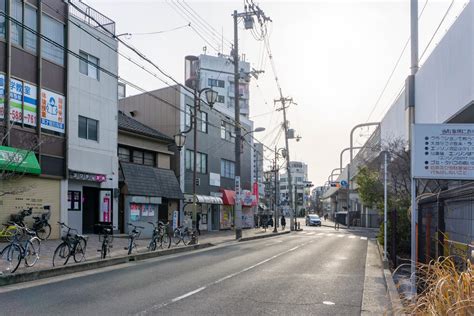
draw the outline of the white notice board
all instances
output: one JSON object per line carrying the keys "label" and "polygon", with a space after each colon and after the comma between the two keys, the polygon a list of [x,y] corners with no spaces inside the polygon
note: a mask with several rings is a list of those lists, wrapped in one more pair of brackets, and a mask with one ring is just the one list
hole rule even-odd
{"label": "white notice board", "polygon": [[413,129],[414,135],[413,152],[414,162],[412,162],[413,170],[413,178],[435,179],[474,180],[474,124],[415,124]]}

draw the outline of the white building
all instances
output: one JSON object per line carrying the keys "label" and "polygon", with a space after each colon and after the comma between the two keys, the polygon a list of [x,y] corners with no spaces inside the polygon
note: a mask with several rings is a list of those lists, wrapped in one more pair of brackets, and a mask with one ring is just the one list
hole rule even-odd
{"label": "white building", "polygon": [[[304,211],[301,209],[305,208],[305,195],[309,195],[309,189],[305,185],[308,180],[308,168],[307,164],[303,162],[291,161],[290,164],[290,170],[293,190],[292,191],[293,195],[296,199],[297,210],[297,214],[300,215]],[[288,176],[286,172],[281,174],[280,179],[280,204],[282,208],[287,215],[290,215],[289,210],[289,189]]]}
{"label": "white building", "polygon": [[[68,193],[63,202],[62,220],[82,233],[90,233],[94,231],[94,225],[101,222],[111,222],[116,228],[118,224],[118,197],[117,116],[118,110],[117,79],[101,71],[99,67],[105,69],[114,74],[118,74],[118,59],[117,54],[113,49],[117,49],[118,43],[110,34],[96,25],[89,19],[85,18],[84,12],[93,13],[97,21],[102,21],[111,32],[115,32],[115,23],[95,10],[82,3],[75,1],[80,10],[70,7],[70,19],[68,23],[68,37],[69,49],[84,59],[68,58],[68,84],[69,108],[67,118],[68,150],[68,176],[67,183]],[[103,43],[99,42],[96,38],[100,38]]]}

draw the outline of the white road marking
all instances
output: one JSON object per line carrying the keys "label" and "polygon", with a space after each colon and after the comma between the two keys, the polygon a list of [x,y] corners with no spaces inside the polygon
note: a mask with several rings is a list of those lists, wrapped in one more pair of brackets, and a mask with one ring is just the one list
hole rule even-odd
{"label": "white road marking", "polygon": [[325,233],[319,233],[316,235],[320,236],[325,235]]}
{"label": "white road marking", "polygon": [[341,238],[346,236],[342,234],[338,234],[337,237]]}
{"label": "white road marking", "polygon": [[357,237],[354,235],[349,236],[350,239],[353,239]]}
{"label": "white road marking", "polygon": [[206,287],[202,287],[187,293],[181,296],[175,298],[170,301],[175,302],[176,302],[185,298],[193,295],[197,293],[202,291],[202,290],[206,289]]}
{"label": "white road marking", "polygon": [[330,301],[323,301],[323,304],[328,305],[335,305],[335,303]]}
{"label": "white road marking", "polygon": [[360,237],[361,240],[367,240],[367,237]]}

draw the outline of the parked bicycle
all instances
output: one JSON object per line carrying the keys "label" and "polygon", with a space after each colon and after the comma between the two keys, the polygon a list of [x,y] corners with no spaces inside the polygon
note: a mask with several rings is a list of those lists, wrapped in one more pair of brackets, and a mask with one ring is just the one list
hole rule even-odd
{"label": "parked bicycle", "polygon": [[45,240],[48,239],[51,233],[51,227],[48,221],[49,221],[52,212],[48,211],[44,213],[43,213],[39,216],[33,216],[34,222],[32,228],[32,230],[36,232],[36,234],[41,240]]}
{"label": "parked bicycle", "polygon": [[170,248],[171,244],[171,239],[168,232],[168,225],[163,223],[163,222],[159,221],[157,226],[152,222],[147,222],[153,226],[153,232],[152,237],[148,246],[149,251],[155,251],[158,246],[158,244],[160,248],[167,247],[165,248]]}
{"label": "parked bicycle", "polygon": [[67,232],[62,237],[62,242],[58,246],[54,252],[53,259],[53,266],[66,265],[72,256],[76,264],[85,260],[85,256],[87,243],[87,237],[84,236],[77,233],[77,230],[72,228],[68,226],[62,222],[57,222],[62,228],[67,228]]}
{"label": "parked bicycle", "polygon": [[[21,227],[25,227],[25,221],[24,223],[25,218],[31,215],[32,213],[32,208],[28,208],[28,209],[21,210],[19,213],[10,215],[10,219],[9,223],[17,224],[17,225]],[[22,241],[25,236],[25,230],[21,230],[16,233],[21,233],[21,235],[16,236]]]}
{"label": "parked bicycle", "polygon": [[113,248],[112,241],[113,243],[113,230],[111,225],[104,225],[98,224],[95,226],[99,227],[100,231],[99,235],[99,239],[102,243],[101,245],[101,249],[96,250],[101,253],[101,259],[105,259],[108,254],[110,257],[110,249]]}
{"label": "parked bicycle", "polygon": [[[17,232],[13,237],[12,241],[0,252],[0,274],[13,273],[17,270],[22,260],[24,260],[26,267],[32,267],[39,259],[41,244],[41,240],[37,237],[35,232],[30,230],[26,226],[24,227],[17,224],[13,224],[16,228]],[[20,238],[24,234],[29,236],[30,238],[21,243]]]}
{"label": "parked bicycle", "polygon": [[143,229],[145,228],[141,226],[137,226],[130,223],[127,224],[132,227],[133,227],[131,231],[129,233],[129,243],[127,248],[124,249],[128,249],[128,255],[130,255],[132,253],[133,249],[137,249],[137,245],[135,241],[135,240],[139,238],[141,234],[141,230],[138,229]]}
{"label": "parked bicycle", "polygon": [[18,230],[14,223],[9,221],[8,223],[1,224],[4,226],[2,230],[0,230],[0,238],[3,238],[10,242],[12,241],[14,236],[17,234]]}
{"label": "parked bicycle", "polygon": [[191,240],[191,234],[189,231],[188,227],[182,226],[178,226],[180,227],[175,228],[173,232],[173,240],[175,245],[177,245],[181,242],[185,245],[187,245]]}

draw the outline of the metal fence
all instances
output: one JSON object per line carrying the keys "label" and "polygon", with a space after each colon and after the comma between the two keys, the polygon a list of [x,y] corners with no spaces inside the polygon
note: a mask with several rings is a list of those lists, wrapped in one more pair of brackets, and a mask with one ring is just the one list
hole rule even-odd
{"label": "metal fence", "polygon": [[75,0],[70,0],[69,10],[69,14],[96,29],[108,35],[115,35],[115,22],[101,13],[90,7],[86,4],[81,1]]}

